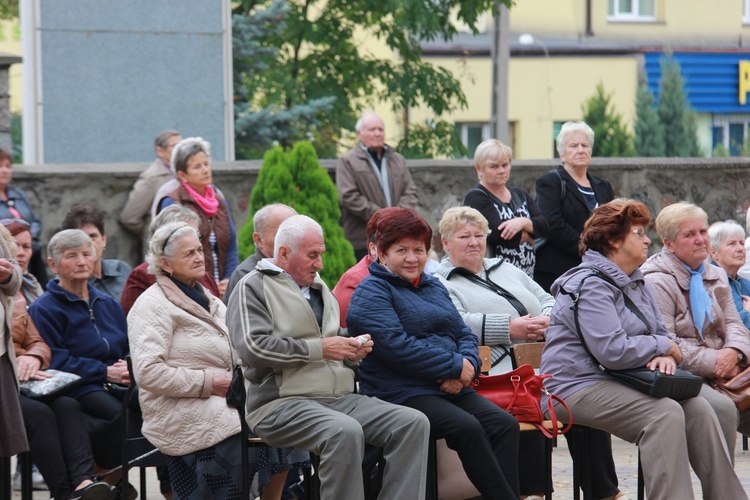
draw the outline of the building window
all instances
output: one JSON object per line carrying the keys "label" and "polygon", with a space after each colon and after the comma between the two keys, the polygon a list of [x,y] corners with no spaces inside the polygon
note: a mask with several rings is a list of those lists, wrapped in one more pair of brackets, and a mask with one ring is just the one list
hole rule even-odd
{"label": "building window", "polygon": [[635,21],[639,22],[644,21],[656,21],[656,0],[609,0],[608,13],[608,20],[613,21]]}
{"label": "building window", "polygon": [[479,144],[490,137],[490,124],[485,122],[483,123],[457,123],[456,125],[459,131],[460,137],[463,144],[467,150],[467,158],[474,158],[474,153]]}
{"label": "building window", "polygon": [[713,120],[712,130],[713,144],[713,154],[716,156],[741,156],[747,154],[750,145],[748,142],[748,132],[750,132],[750,114],[729,114],[731,115],[715,116]]}
{"label": "building window", "polygon": [[748,24],[750,24],[750,0],[743,0],[743,23]]}

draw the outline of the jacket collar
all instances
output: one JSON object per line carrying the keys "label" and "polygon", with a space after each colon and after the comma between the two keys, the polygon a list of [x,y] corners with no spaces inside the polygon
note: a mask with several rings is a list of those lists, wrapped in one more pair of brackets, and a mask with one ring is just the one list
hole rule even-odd
{"label": "jacket collar", "polygon": [[166,298],[176,306],[192,315],[212,324],[223,333],[227,333],[227,327],[215,320],[214,317],[219,306],[218,299],[207,293],[209,304],[210,313],[193,300],[186,296],[182,290],[166,276],[160,274],[156,276],[156,282],[164,294]]}
{"label": "jacket collar", "polygon": [[[577,188],[577,184],[570,174],[565,169],[563,165],[558,165],[558,171],[564,181],[568,182],[566,192],[572,193],[575,198],[588,210],[588,206],[583,196]],[[586,176],[591,186],[591,188],[594,192],[598,203],[603,205],[607,200],[602,199],[603,193],[603,181],[590,175],[587,170]]]}
{"label": "jacket collar", "polygon": [[[61,299],[67,300],[71,302],[82,301],[86,302],[86,300],[62,288],[59,283],[59,278],[54,278],[48,282],[47,291]],[[89,303],[90,303],[109,295],[107,295],[95,288],[88,282],[87,285],[89,296]]]}
{"label": "jacket collar", "polygon": [[[673,275],[681,288],[685,291],[689,290],[691,276],[683,262],[664,246],[660,252],[649,258],[647,262],[644,266],[646,275],[651,272],[658,271]],[[703,274],[703,282],[719,280],[723,269],[712,265],[706,265]]]}
{"label": "jacket collar", "polygon": [[[450,280],[456,272],[457,267],[451,262],[449,255],[446,255],[440,263],[435,273],[442,275],[446,280]],[[502,265],[505,259],[501,257],[495,258],[483,258],[483,268],[488,274],[495,269]]]}

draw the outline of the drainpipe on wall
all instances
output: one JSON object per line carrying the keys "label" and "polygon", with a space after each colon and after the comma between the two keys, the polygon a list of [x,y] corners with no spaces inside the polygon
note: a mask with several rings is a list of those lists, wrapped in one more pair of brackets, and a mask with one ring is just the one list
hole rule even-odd
{"label": "drainpipe on wall", "polygon": [[591,0],[586,0],[586,36],[594,36],[592,29],[592,9]]}

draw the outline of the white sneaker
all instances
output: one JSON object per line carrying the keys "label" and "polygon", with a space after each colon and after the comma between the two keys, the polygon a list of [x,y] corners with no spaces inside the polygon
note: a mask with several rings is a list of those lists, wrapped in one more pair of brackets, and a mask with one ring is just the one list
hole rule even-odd
{"label": "white sneaker", "polygon": [[32,472],[32,482],[33,490],[41,490],[45,491],[49,490],[49,489],[42,475],[37,469]]}
{"label": "white sneaker", "polygon": [[[45,491],[50,490],[39,471],[32,471],[32,486],[33,490]],[[13,491],[21,491],[21,475],[17,470],[13,476]]]}

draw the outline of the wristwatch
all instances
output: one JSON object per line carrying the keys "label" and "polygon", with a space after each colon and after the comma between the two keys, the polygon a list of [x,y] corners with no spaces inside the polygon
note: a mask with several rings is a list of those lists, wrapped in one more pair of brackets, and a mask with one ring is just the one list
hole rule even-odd
{"label": "wristwatch", "polygon": [[742,364],[745,362],[746,358],[744,354],[740,351],[738,349],[737,353],[738,357],[738,361],[741,365]]}

